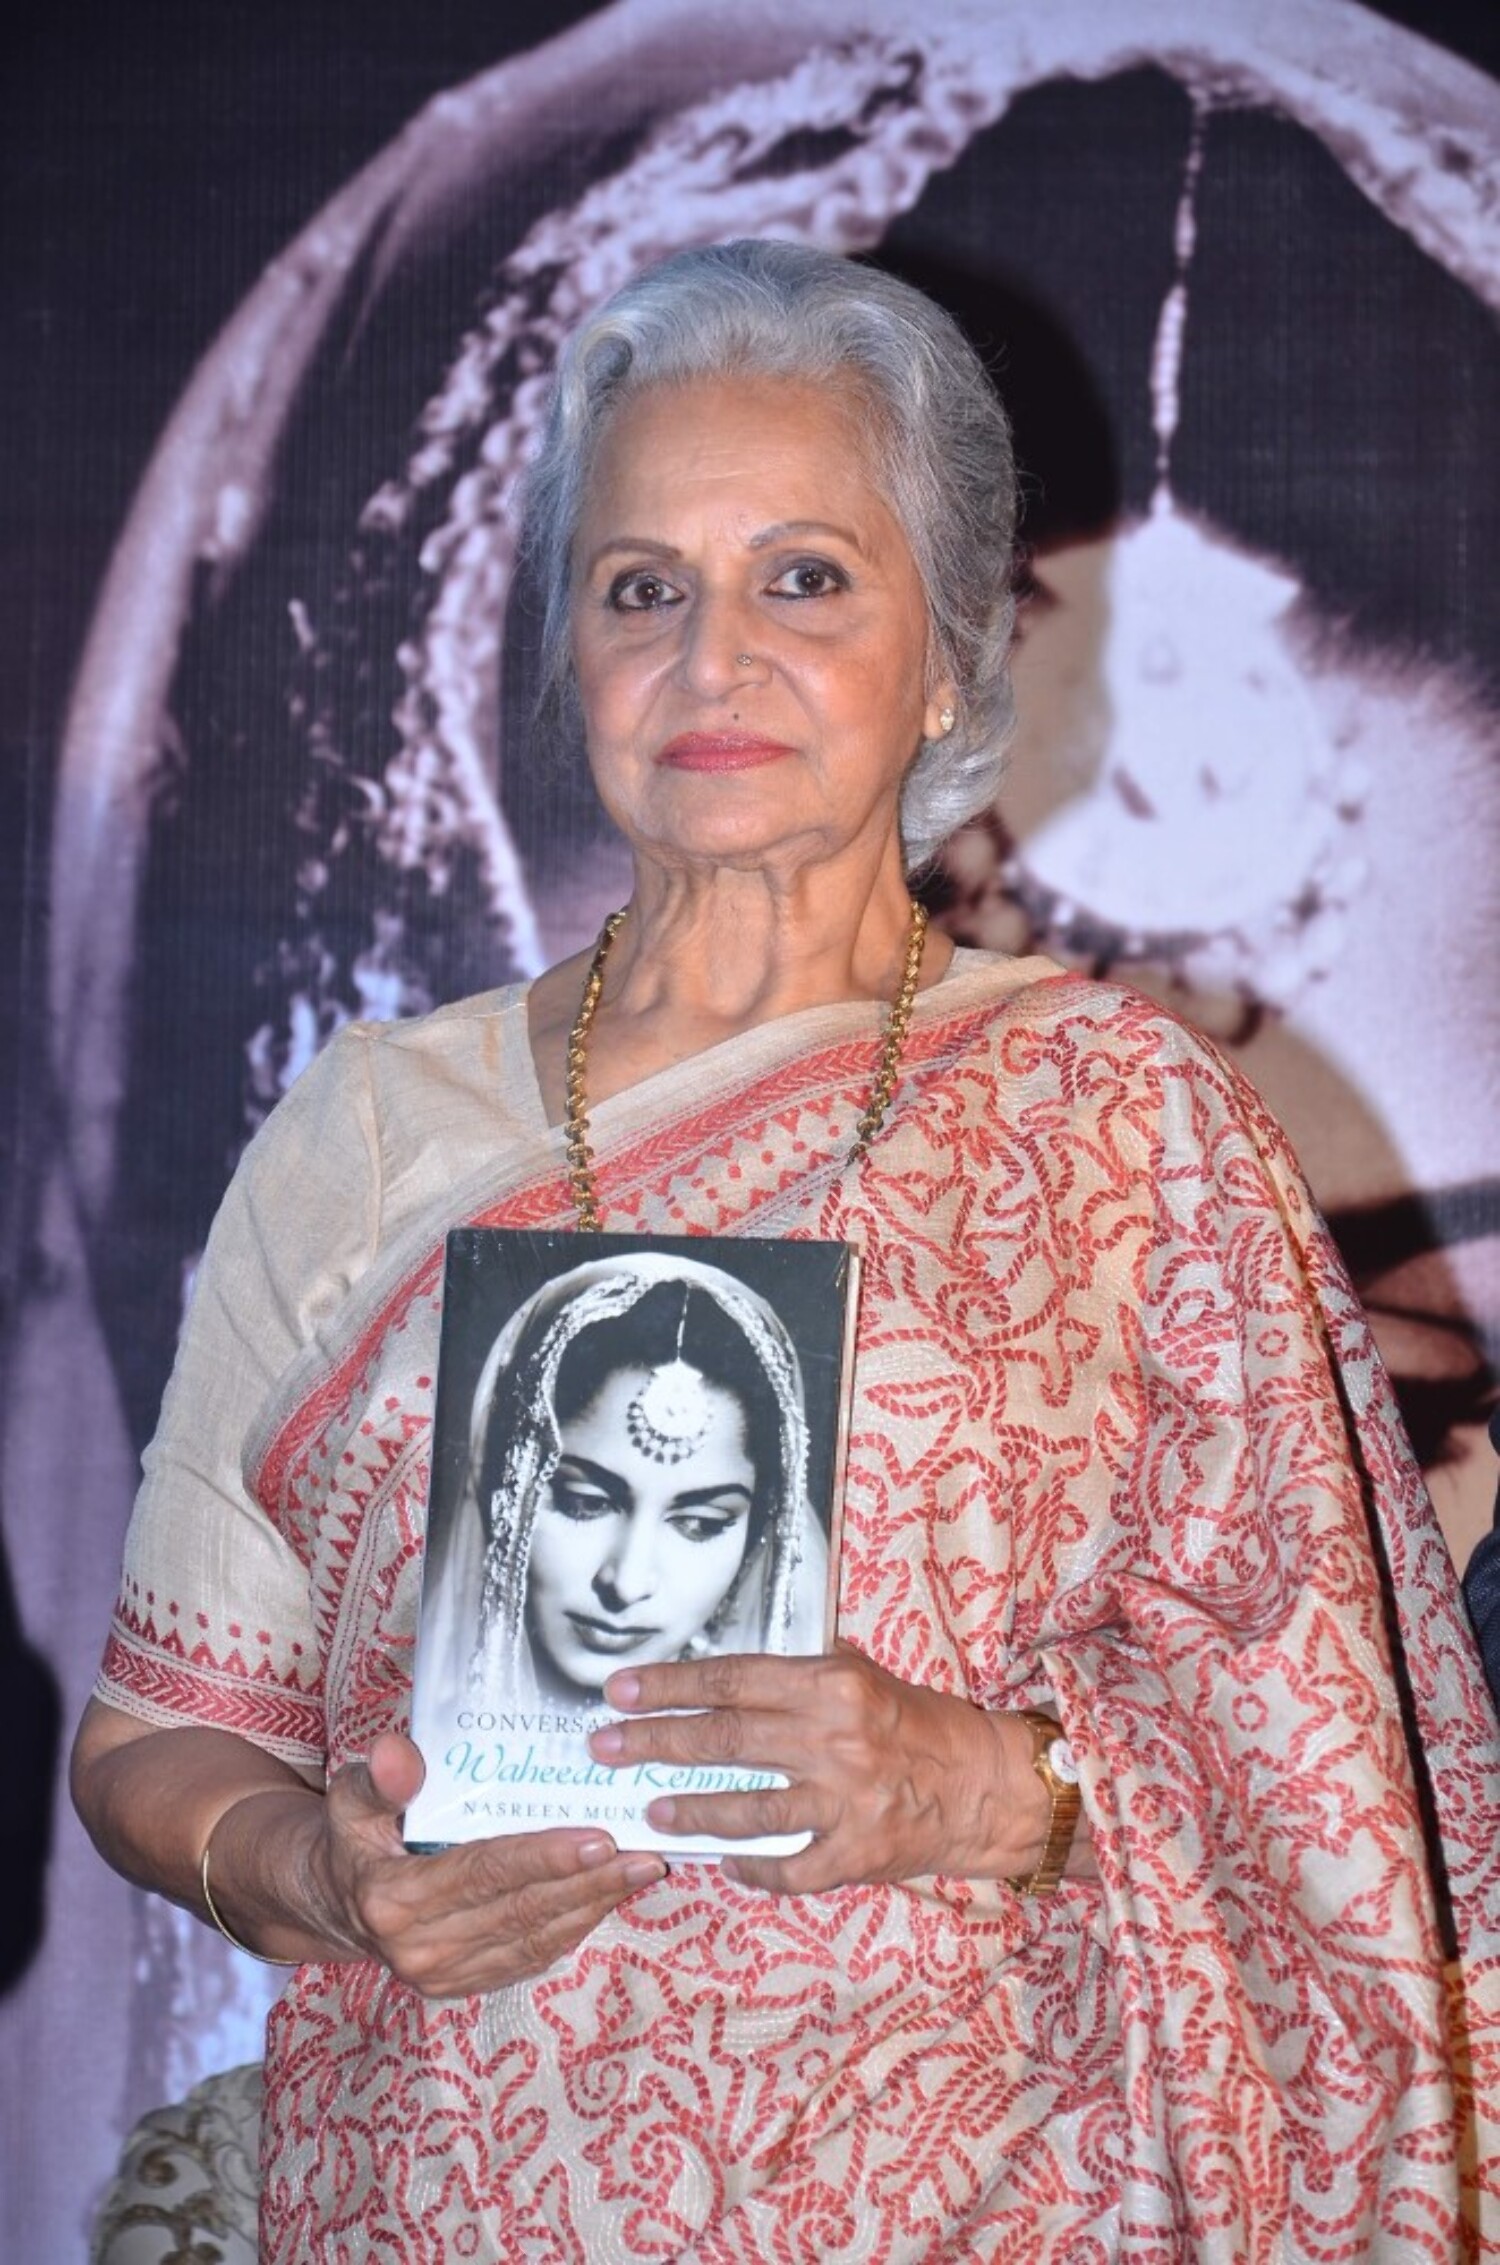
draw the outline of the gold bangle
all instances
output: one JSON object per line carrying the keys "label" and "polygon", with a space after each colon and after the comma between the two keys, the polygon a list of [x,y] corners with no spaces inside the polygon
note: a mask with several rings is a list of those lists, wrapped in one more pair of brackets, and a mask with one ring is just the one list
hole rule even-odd
{"label": "gold bangle", "polygon": [[209,1870],[211,1845],[215,1833],[229,1811],[225,1810],[215,1822],[203,1847],[199,1870],[202,1899],[208,1918],[226,1942],[234,1949],[264,1964],[279,1967],[295,1967],[303,1962],[296,1958],[287,1959],[259,1952],[241,1940],[227,1925],[216,1904],[211,1890]]}
{"label": "gold bangle", "polygon": [[1052,1802],[1047,1833],[1039,1859],[1031,1874],[1012,1878],[1005,1883],[1022,1895],[1039,1896],[1052,1894],[1061,1880],[1082,1808],[1076,1764],[1060,1723],[1040,1710],[1021,1710],[1017,1717],[1030,1727],[1033,1739],[1032,1766],[1048,1790]]}

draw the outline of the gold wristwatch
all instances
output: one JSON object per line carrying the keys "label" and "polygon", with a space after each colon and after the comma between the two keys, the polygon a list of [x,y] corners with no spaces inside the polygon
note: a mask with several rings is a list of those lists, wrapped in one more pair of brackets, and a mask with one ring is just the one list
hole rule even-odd
{"label": "gold wristwatch", "polygon": [[1048,1790],[1051,1800],[1051,1815],[1041,1855],[1031,1875],[1012,1878],[1006,1883],[1020,1894],[1051,1895],[1061,1879],[1075,1833],[1081,1806],[1079,1775],[1073,1753],[1057,1720],[1038,1710],[1018,1710],[1018,1718],[1029,1726],[1033,1739],[1032,1766]]}

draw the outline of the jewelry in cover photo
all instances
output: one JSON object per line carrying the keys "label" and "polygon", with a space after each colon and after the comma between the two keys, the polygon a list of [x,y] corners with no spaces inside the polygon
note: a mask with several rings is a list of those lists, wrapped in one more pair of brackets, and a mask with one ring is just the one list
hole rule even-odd
{"label": "jewelry in cover photo", "polygon": [[613,1718],[602,1694],[606,1677],[624,1667],[750,1651],[815,1655],[831,1641],[857,1283],[853,1247],[825,1241],[619,1235],[461,1227],[447,1237],[425,1563],[414,1677],[412,1731],[428,1773],[404,1820],[406,1843],[416,1849],[567,1824],[600,1826],[624,1849],[657,1849],[680,1859],[795,1850],[805,1834],[727,1842],[656,1834],[643,1812],[659,1794],[745,1789],[780,1782],[772,1773],[727,1766],[603,1765],[588,1753],[588,1733]]}

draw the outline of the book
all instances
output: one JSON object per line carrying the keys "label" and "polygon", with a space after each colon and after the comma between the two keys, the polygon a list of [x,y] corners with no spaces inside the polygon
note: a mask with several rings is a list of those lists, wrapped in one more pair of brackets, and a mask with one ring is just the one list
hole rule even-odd
{"label": "book", "polygon": [[428,1773],[404,1820],[406,1845],[420,1849],[562,1825],[597,1825],[623,1849],[653,1849],[681,1860],[798,1849],[805,1834],[727,1841],[656,1833],[644,1811],[661,1794],[744,1789],[783,1782],[770,1772],[728,1766],[604,1765],[589,1754],[589,1732],[614,1718],[601,1693],[607,1676],[628,1666],[749,1651],[818,1654],[832,1639],[858,1262],[852,1245],[811,1240],[610,1235],[463,1227],[447,1235],[423,1584],[414,1669],[412,1731]]}

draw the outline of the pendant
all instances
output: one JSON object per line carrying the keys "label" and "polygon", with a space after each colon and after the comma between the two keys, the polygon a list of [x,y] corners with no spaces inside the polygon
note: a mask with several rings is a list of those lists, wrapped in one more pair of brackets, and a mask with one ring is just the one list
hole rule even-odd
{"label": "pendant", "polygon": [[677,1465],[696,1451],[709,1429],[712,1412],[708,1387],[701,1373],[679,1357],[654,1370],[625,1410],[628,1436],[638,1451],[657,1463]]}

